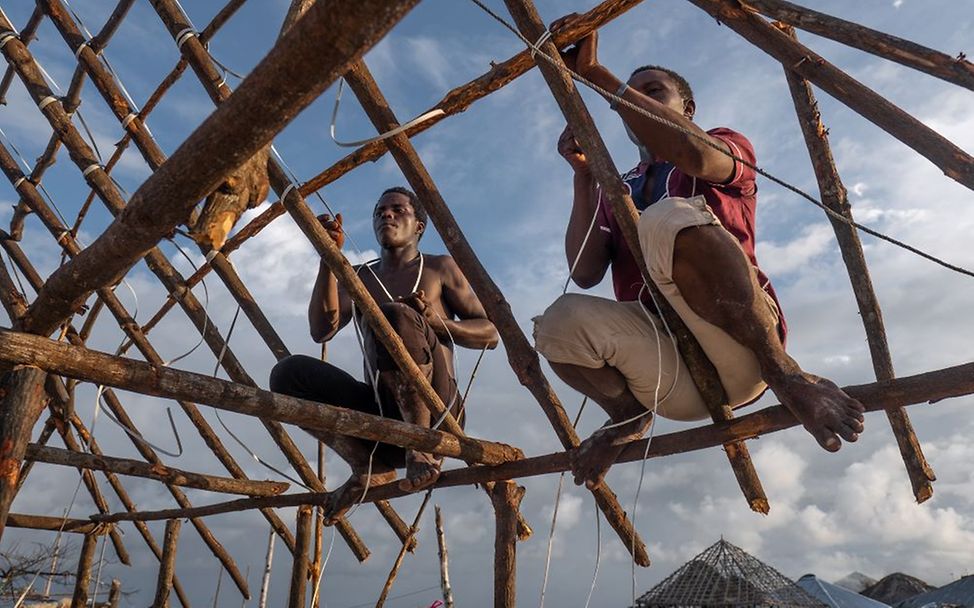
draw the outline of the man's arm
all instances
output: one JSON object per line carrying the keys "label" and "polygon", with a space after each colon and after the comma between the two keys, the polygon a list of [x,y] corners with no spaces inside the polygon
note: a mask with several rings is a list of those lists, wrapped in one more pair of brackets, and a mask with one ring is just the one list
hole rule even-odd
{"label": "man's arm", "polygon": [[[598,204],[598,193],[585,156],[574,137],[570,127],[566,127],[558,141],[558,151],[567,161],[574,171],[573,184],[574,192],[572,209],[565,237],[565,248],[567,261],[573,282],[581,288],[585,289],[593,287],[602,280],[611,260],[609,235],[593,224],[593,218],[596,213]],[[572,269],[577,259],[577,265]]]}
{"label": "man's arm", "polygon": [[[690,120],[686,115],[658,102],[648,95],[629,87],[622,93],[622,98],[678,126],[665,125],[620,104],[617,110],[625,123],[641,143],[655,155],[672,163],[684,173],[714,183],[727,183],[733,176],[736,168],[734,159],[704,142],[708,141],[724,151],[731,151],[725,142],[712,137]],[[577,43],[575,47],[562,55],[568,67],[604,90],[614,93],[620,89],[623,82],[597,61],[597,32],[593,32]],[[549,28],[554,31],[560,27],[562,20],[558,20]],[[694,133],[697,137],[691,136],[680,129]]]}
{"label": "man's arm", "polygon": [[444,341],[452,339],[455,344],[465,347],[478,349],[483,348],[493,349],[497,346],[499,339],[495,326],[487,317],[482,305],[452,257],[443,256],[441,273],[443,298],[449,310],[455,314],[458,319],[446,319],[439,316],[427,306],[424,312],[430,325],[439,338]]}
{"label": "man's arm", "polygon": [[[317,343],[328,342],[343,327],[348,323],[352,315],[352,308],[350,298],[337,284],[337,279],[322,259],[319,264],[319,268],[309,304],[308,314],[311,337]],[[340,248],[343,244],[344,236],[341,226],[341,214],[333,222],[329,215],[323,215],[318,218],[329,235]]]}

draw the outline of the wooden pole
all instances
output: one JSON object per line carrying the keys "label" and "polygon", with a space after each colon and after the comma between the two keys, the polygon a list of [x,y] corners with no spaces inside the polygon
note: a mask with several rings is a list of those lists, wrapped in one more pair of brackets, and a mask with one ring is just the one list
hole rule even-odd
{"label": "wooden pole", "polygon": [[304,608],[307,585],[308,561],[308,553],[311,543],[312,521],[312,508],[307,505],[298,506],[297,515],[297,521],[295,534],[296,540],[296,549],[293,555],[293,562],[288,604],[288,608]]}
{"label": "wooden pole", "polygon": [[440,507],[435,504],[435,524],[438,543],[438,551],[440,566],[440,573],[441,587],[444,604],[444,608],[454,608],[454,600],[449,577],[448,553],[445,534]]}
{"label": "wooden pole", "polygon": [[57,517],[24,514],[11,512],[8,516],[8,527],[37,530],[60,531],[65,533],[90,534],[100,532],[99,524],[87,520],[69,519]]}
{"label": "wooden pole", "polygon": [[275,534],[272,529],[269,533],[268,549],[266,553],[264,569],[257,608],[265,608],[268,594],[272,568],[274,549]]}
{"label": "wooden pole", "polygon": [[44,388],[45,372],[37,367],[18,365],[0,383],[0,395],[4,396],[0,404],[0,539],[3,533],[10,507],[17,492],[21,464],[34,425],[46,405],[47,397]]}
{"label": "wooden pole", "polygon": [[495,515],[494,604],[495,608],[513,608],[516,604],[516,513],[525,492],[524,488],[510,481],[503,481],[496,484],[491,492]]}
{"label": "wooden pole", "polygon": [[121,596],[121,581],[117,579],[113,579],[111,583],[107,604],[107,608],[119,608]]}
{"label": "wooden pole", "polygon": [[[555,47],[548,42],[543,51],[553,58],[555,65],[542,61],[539,68],[565,117],[586,153],[594,176],[611,206],[630,250],[637,253],[634,257],[640,269],[642,276],[677,344],[680,353],[714,421],[726,421],[734,417],[717,372],[690,331],[659,291],[649,275],[641,249],[638,234],[638,214],[588,110],[569,76],[563,71],[564,65]],[[769,504],[745,445],[741,444],[725,446],[725,452],[750,508],[761,513],[768,513]],[[505,0],[507,6],[523,35],[530,40],[537,40],[547,29],[541,20],[531,0]]]}
{"label": "wooden pole", "polygon": [[[860,239],[855,228],[827,214],[832,225],[848,272],[867,338],[875,375],[878,381],[892,380],[895,376],[891,354],[887,340],[880,306],[872,284]],[[834,212],[851,221],[853,217],[846,190],[839,175],[828,141],[828,131],[823,124],[812,89],[808,82],[786,68],[785,74],[818,183],[822,202]],[[909,476],[915,498],[920,504],[933,495],[932,481],[937,478],[925,457],[907,414],[903,408],[890,408],[886,412]],[[784,25],[786,34],[797,40],[793,29]]]}
{"label": "wooden pole", "polygon": [[782,0],[745,0],[742,5],[756,10],[771,18],[812,33],[870,53],[881,57],[974,91],[974,66],[960,54],[954,57],[907,40]]}
{"label": "wooden pole", "polygon": [[27,449],[25,458],[29,460],[86,469],[112,472],[118,474],[142,477],[159,481],[171,485],[195,488],[216,492],[257,496],[268,496],[279,495],[288,489],[289,484],[284,482],[244,480],[219,477],[166,467],[160,464],[153,465],[140,461],[78,452],[33,444],[29,444]]}
{"label": "wooden pole", "polygon": [[770,25],[766,20],[744,9],[735,0],[689,0],[694,4],[782,63],[788,69],[808,80],[935,164],[948,176],[969,188],[974,189],[974,158],[945,138],[881,96],[829,63],[823,58]]}
{"label": "wooden pole", "polygon": [[[408,541],[401,546],[401,547],[387,578],[376,604],[375,608],[382,608],[395,581],[408,548]],[[432,494],[432,490],[428,490],[425,494],[424,498],[410,527],[409,538],[414,538],[419,529],[419,522]]]}
{"label": "wooden pole", "polygon": [[389,443],[411,449],[488,464],[522,458],[521,450],[505,444],[449,434],[394,420],[274,393],[196,373],[161,367],[135,360],[122,358],[24,333],[0,329],[0,360],[15,364],[40,365],[59,374],[150,395],[178,399],[196,398],[198,402],[228,411],[269,418],[307,428]]}
{"label": "wooden pole", "polygon": [[[715,447],[731,442],[751,439],[800,425],[794,416],[783,406],[776,405],[727,421],[656,436],[646,453],[646,439],[628,443],[615,463],[642,461],[645,452],[648,458],[657,458]],[[843,391],[863,404],[868,412],[925,403],[936,403],[949,398],[974,394],[974,362],[888,381],[842,387]],[[570,471],[570,452],[559,452],[496,465],[471,467],[443,471],[433,487],[438,488],[462,486]],[[118,513],[107,516],[93,515],[92,521],[111,522],[130,520],[148,521],[188,515],[199,517],[264,507],[291,507],[301,504],[319,504],[329,497],[324,493],[297,493],[277,497],[242,499],[186,510],[169,510],[136,514]],[[390,499],[405,495],[395,481],[371,488],[362,501]]]}
{"label": "wooden pole", "polygon": [[169,604],[168,599],[174,576],[178,540],[181,524],[181,519],[171,519],[166,522],[163,546],[163,555],[158,572],[157,584],[155,596],[151,608],[168,608]]}
{"label": "wooden pole", "polygon": [[76,573],[75,586],[71,603],[72,608],[86,608],[88,601],[88,590],[91,580],[91,572],[95,551],[97,547],[99,537],[96,534],[90,533],[84,536]]}

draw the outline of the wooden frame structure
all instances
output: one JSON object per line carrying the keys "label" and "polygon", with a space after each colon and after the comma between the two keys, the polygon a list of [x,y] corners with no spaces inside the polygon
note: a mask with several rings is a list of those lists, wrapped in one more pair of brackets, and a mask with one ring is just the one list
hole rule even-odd
{"label": "wooden frame structure", "polygon": [[[0,330],[0,371],[6,372],[0,409],[0,536],[6,525],[85,534],[78,581],[89,576],[95,535],[108,534],[120,561],[127,563],[127,553],[113,522],[132,521],[161,566],[155,605],[167,605],[170,586],[183,607],[190,602],[173,571],[180,517],[188,519],[245,597],[250,597],[246,579],[201,518],[218,513],[258,508],[294,557],[290,605],[304,605],[306,578],[320,566],[322,518],[313,523],[311,508],[326,499],[325,485],[283,428],[283,422],[459,457],[471,466],[444,472],[436,487],[482,484],[497,511],[495,605],[514,605],[514,544],[532,533],[517,509],[523,492],[511,479],[567,470],[568,452],[526,458],[513,446],[467,437],[449,413],[440,432],[260,391],[191,290],[211,271],[219,276],[271,353],[279,360],[290,353],[232,265],[228,257],[282,214],[288,213],[341,282],[385,346],[436,414],[446,410],[344,257],[317,222],[304,198],[364,163],[389,152],[420,197],[448,249],[480,297],[502,337],[512,369],[545,414],[566,451],[580,441],[502,293],[476,255],[409,139],[507,84],[536,65],[528,50],[494,66],[487,74],[452,90],[434,107],[443,113],[389,139],[364,145],[303,184],[292,184],[284,168],[271,159],[267,166],[269,182],[280,199],[236,233],[191,276],[183,278],[157,245],[180,225],[193,226],[196,204],[269,143],[290,120],[338,78],[344,76],[379,133],[400,124],[362,58],[419,0],[294,0],[279,42],[232,94],[206,44],[246,1],[232,0],[198,33],[175,0],[150,0],[182,57],[138,113],[127,100],[120,83],[99,57],[135,1],[120,0],[101,30],[89,40],[62,0],[40,0],[21,33],[0,13],[0,48],[9,66],[0,85],[1,100],[15,77],[21,81],[55,132],[29,175],[24,175],[8,147],[0,143],[0,167],[20,199],[8,232],[0,232],[0,242],[15,268],[0,262],[0,298],[13,327]],[[689,0],[782,63],[825,205],[849,221],[853,218],[810,87],[812,82],[930,160],[954,180],[974,189],[974,158],[799,43],[793,27],[828,37],[973,90],[974,64],[781,0]],[[919,503],[931,497],[934,472],[924,458],[904,406],[974,392],[972,364],[896,380],[882,320],[856,231],[830,215],[864,323],[877,382],[847,389],[871,410],[885,410]],[[767,513],[769,505],[744,440],[797,424],[788,412],[777,406],[735,419],[711,364],[672,310],[663,310],[715,423],[656,438],[648,455],[654,457],[722,445],[750,508]],[[640,0],[605,0],[555,31],[541,49],[555,60],[537,64],[565,116],[592,159],[593,170],[631,245],[638,248],[635,210],[590,116],[556,52],[636,6]],[[139,433],[112,387],[175,400],[230,475],[226,478],[169,468],[152,448],[137,438]],[[257,416],[310,492],[281,495],[288,484],[250,480],[200,413],[197,403]],[[100,513],[89,523],[10,513],[11,504],[35,461],[77,467]],[[143,122],[188,66],[217,108],[168,159]],[[177,304],[189,318],[231,381],[168,368],[146,336]],[[127,427],[145,463],[105,456],[73,410],[74,389],[81,381],[103,384],[106,407]],[[104,167],[70,118],[89,79],[126,134]],[[43,197],[38,185],[63,147],[91,190],[73,226],[67,226]],[[79,62],[66,95],[55,97],[28,45],[44,18],[50,20]],[[148,323],[136,324],[112,288],[142,258],[170,295]],[[17,242],[31,214],[50,232],[68,261],[45,281],[39,276]],[[392,484],[371,488],[363,501],[373,503],[403,545],[383,593],[388,593],[406,551],[413,549],[418,519],[408,526],[387,501],[404,493]],[[650,565],[646,547],[612,491],[605,484],[592,495],[636,563]],[[118,476],[139,476],[163,482],[180,508],[156,512],[137,511]],[[132,142],[154,172],[127,202],[109,174]],[[128,338],[117,356],[96,352],[85,346],[96,318],[107,308]],[[75,238],[94,198],[105,204],[116,220],[84,249]],[[504,0],[524,38],[537,41],[546,29],[530,0]],[[180,486],[247,496],[229,502],[194,508]],[[127,511],[110,515],[94,473],[100,470]],[[370,553],[346,520],[337,528],[359,561]],[[169,519],[162,548],[144,523],[153,519]],[[299,505],[295,534],[274,509]],[[38,296],[28,303],[9,272],[22,274]],[[619,462],[641,458],[646,443],[636,441],[621,454]],[[29,439],[44,410],[50,413],[36,441]],[[57,431],[67,449],[43,445]],[[121,357],[134,346],[145,362]]]}

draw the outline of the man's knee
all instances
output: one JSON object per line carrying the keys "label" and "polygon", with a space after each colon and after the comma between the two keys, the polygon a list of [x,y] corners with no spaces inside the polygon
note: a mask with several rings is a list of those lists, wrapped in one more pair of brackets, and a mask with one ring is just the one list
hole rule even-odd
{"label": "man's knee", "polygon": [[292,390],[300,376],[301,371],[306,364],[305,359],[310,359],[310,357],[303,355],[289,355],[276,363],[270,372],[269,385],[271,391],[281,393],[288,394]]}
{"label": "man's knee", "polygon": [[584,294],[567,293],[557,298],[545,311],[542,315],[534,318],[535,324],[534,334],[536,341],[540,335],[573,335],[583,326],[587,319],[590,320],[592,312],[589,305],[591,297]]}
{"label": "man's knee", "polygon": [[650,206],[642,212],[638,224],[638,232],[641,250],[651,277],[658,284],[672,281],[673,266],[680,240],[685,240],[695,227],[714,225],[719,226],[719,222],[702,197],[698,196],[690,199],[676,197],[664,199]]}

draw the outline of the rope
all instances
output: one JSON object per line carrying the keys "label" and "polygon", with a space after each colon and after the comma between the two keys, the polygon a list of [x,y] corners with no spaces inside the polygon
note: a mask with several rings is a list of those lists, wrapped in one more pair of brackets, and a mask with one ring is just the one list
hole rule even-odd
{"label": "rope", "polygon": [[373,137],[361,140],[345,142],[338,140],[336,136],[336,126],[337,118],[345,82],[343,77],[339,82],[331,118],[330,133],[332,139],[338,146],[349,148],[370,144],[390,138],[405,132],[409,129],[426,121],[439,116],[445,115],[444,111],[438,108],[427,112],[411,120],[404,124]]}
{"label": "rope", "polygon": [[512,32],[527,46],[547,63],[587,87],[595,91],[618,106],[622,106],[643,116],[698,140],[804,199],[826,212],[829,217],[881,240],[885,241],[954,272],[974,278],[974,271],[955,265],[904,242],[861,224],[833,210],[825,204],[797,187],[743,158],[737,156],[712,141],[708,138],[683,127],[663,117],[657,115],[591,82],[563,65],[562,61],[556,61],[522,35],[519,30],[479,0],[470,0],[495,20]]}

